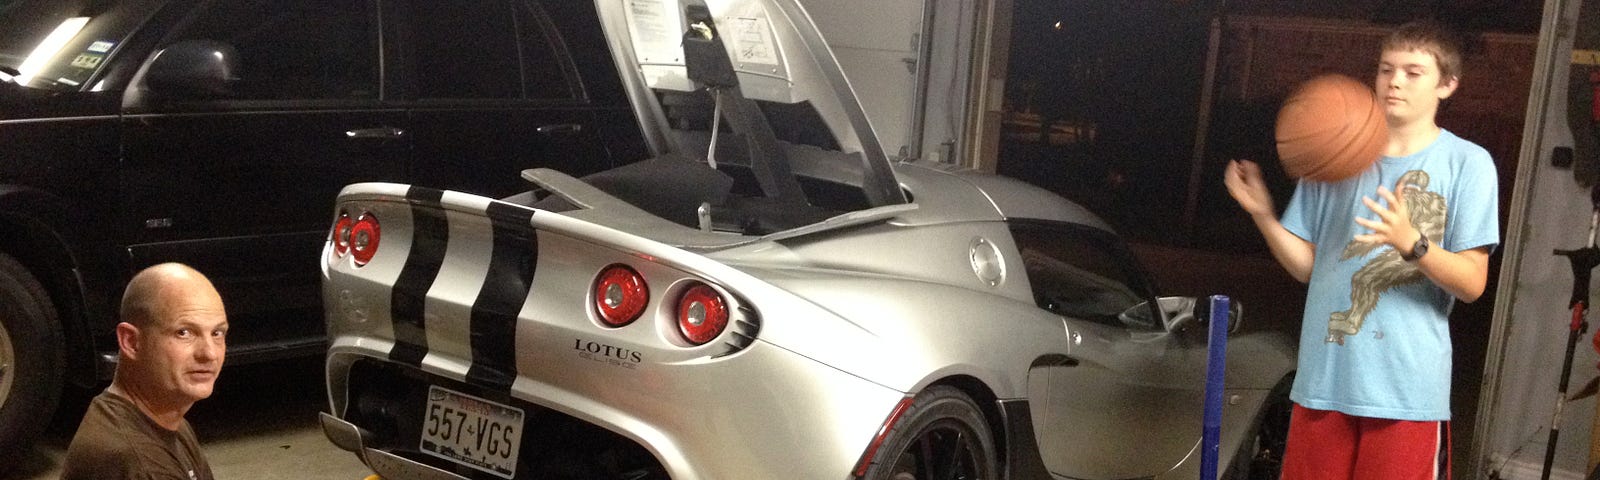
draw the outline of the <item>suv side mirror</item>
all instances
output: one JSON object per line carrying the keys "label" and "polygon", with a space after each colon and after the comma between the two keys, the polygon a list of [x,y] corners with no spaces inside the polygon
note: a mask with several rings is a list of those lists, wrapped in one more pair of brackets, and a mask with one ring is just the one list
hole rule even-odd
{"label": "suv side mirror", "polygon": [[230,93],[232,84],[238,80],[238,53],[231,45],[213,40],[185,40],[173,44],[158,52],[149,66],[145,76],[145,84],[150,92],[167,97],[190,98],[209,98],[225,96]]}

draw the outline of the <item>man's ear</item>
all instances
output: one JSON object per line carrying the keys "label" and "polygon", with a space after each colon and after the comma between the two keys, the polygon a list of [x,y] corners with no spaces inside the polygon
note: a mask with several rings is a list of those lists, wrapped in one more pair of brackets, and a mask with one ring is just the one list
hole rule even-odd
{"label": "man's ear", "polygon": [[119,352],[123,357],[136,360],[140,349],[139,339],[140,333],[139,328],[127,322],[121,322],[116,327],[116,335],[119,347]]}

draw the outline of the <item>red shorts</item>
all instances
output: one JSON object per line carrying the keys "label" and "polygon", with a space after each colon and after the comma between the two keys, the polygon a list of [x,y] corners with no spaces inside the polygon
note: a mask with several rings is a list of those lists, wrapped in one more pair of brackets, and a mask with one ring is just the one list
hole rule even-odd
{"label": "red shorts", "polygon": [[1392,420],[1353,416],[1334,411],[1313,410],[1294,404],[1281,478],[1285,480],[1449,480],[1449,422]]}

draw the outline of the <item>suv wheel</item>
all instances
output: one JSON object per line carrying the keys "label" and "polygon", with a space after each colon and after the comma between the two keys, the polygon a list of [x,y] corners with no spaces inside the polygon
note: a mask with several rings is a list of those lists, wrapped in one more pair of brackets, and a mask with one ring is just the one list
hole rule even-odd
{"label": "suv wheel", "polygon": [[[0,452],[20,452],[31,445],[35,437],[49,421],[55,409],[61,388],[63,361],[61,328],[47,293],[30,272],[10,256],[0,253]],[[0,473],[11,467],[0,465]]]}

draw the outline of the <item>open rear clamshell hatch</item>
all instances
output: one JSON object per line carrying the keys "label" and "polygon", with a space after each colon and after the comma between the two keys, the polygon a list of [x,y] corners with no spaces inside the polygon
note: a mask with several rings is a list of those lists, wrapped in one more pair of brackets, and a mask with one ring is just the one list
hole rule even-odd
{"label": "open rear clamshell hatch", "polygon": [[680,246],[726,244],[734,238],[798,230],[817,230],[826,220],[855,212],[907,204],[886,156],[838,64],[804,9],[793,0],[611,0],[601,2],[599,10],[617,63],[655,157],[575,181],[556,171],[530,170],[523,175],[553,195],[519,200]]}

